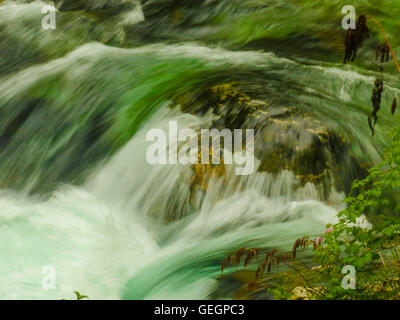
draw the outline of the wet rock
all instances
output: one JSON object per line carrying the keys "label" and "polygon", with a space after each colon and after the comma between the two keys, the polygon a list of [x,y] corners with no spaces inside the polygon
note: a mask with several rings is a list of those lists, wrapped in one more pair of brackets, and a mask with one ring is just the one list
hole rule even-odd
{"label": "wet rock", "polygon": [[[76,123],[76,118],[69,117],[60,110],[56,112],[49,107],[52,103],[51,99],[40,97],[40,92],[36,91],[29,97],[23,97],[15,103],[3,104],[0,112],[0,116],[4,120],[0,127],[0,187],[8,189],[19,190],[25,187],[27,192],[36,193],[45,193],[53,190],[58,183],[69,182],[80,183],[84,171],[102,158],[98,151],[110,149],[110,145],[104,142],[104,133],[111,126],[103,109],[90,115],[85,123],[81,124],[79,130],[70,130]],[[67,136],[69,131],[68,139],[68,143],[63,143],[63,137]]]}
{"label": "wet rock", "polygon": [[307,289],[303,287],[297,287],[290,291],[294,294],[293,295],[290,299],[291,300],[308,300],[308,298]]}
{"label": "wet rock", "polygon": [[260,161],[258,172],[278,173],[285,169],[293,172],[297,178],[299,188],[308,183],[312,183],[321,187],[323,198],[328,199],[332,187],[339,191],[349,192],[354,179],[365,176],[366,172],[351,153],[351,145],[337,128],[327,125],[322,121],[295,106],[285,105],[275,99],[264,97],[258,93],[266,90],[259,85],[235,82],[221,82],[207,88],[192,92],[180,97],[175,102],[181,106],[181,111],[199,115],[203,115],[211,110],[217,117],[210,127],[220,129],[255,129],[255,155]]}
{"label": "wet rock", "polygon": [[206,39],[214,27],[210,25],[213,19],[232,6],[231,1],[221,0],[142,0],[141,6],[145,20],[141,23],[126,28],[126,32],[130,39],[140,39],[145,42],[166,40],[171,41],[192,39],[190,40],[201,39]]}

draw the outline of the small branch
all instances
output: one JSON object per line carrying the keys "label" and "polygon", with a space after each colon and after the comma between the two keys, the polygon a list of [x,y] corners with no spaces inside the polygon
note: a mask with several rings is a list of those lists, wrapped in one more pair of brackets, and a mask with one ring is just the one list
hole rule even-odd
{"label": "small branch", "polygon": [[371,58],[367,57],[366,57],[370,62],[370,63],[374,64],[377,68],[379,68],[380,71],[383,71],[383,67],[373,61]]}
{"label": "small branch", "polygon": [[308,281],[304,276],[298,269],[293,266],[292,266],[284,261],[281,261],[290,268],[292,269],[299,274],[299,275],[304,281],[309,288],[310,289],[314,291],[323,296],[323,294],[318,290],[312,287]]}
{"label": "small branch", "polygon": [[382,263],[386,268],[386,264],[381,252],[379,251],[378,253],[382,262]]}

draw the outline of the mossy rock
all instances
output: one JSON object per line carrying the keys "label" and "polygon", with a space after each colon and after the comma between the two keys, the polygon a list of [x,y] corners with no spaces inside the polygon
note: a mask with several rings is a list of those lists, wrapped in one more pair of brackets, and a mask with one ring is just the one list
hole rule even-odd
{"label": "mossy rock", "polygon": [[365,176],[367,170],[362,167],[351,153],[351,145],[337,129],[327,125],[319,119],[295,106],[284,105],[278,100],[269,100],[265,98],[269,94],[259,94],[266,90],[258,85],[235,81],[228,82],[217,82],[204,89],[194,90],[177,98],[174,102],[179,105],[182,111],[201,116],[210,111],[218,117],[210,127],[220,129],[255,129],[255,156],[261,161],[258,172],[278,173],[284,170],[292,171],[298,179],[300,187],[310,183],[321,185],[324,192],[324,197],[328,197],[333,183],[336,190],[348,192],[354,179]]}

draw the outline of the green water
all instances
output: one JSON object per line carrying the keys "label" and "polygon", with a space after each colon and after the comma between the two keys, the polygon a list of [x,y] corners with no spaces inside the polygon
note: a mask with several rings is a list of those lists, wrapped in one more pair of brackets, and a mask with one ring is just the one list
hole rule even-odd
{"label": "green water", "polygon": [[[0,3],[0,188],[0,251],[3,262],[0,266],[0,298],[72,298],[75,289],[95,299],[206,298],[231,298],[232,288],[218,282],[220,263],[228,253],[243,246],[288,248],[296,237],[323,232],[325,224],[333,220],[353,179],[362,177],[368,167],[380,160],[381,151],[388,143],[386,135],[397,121],[389,112],[393,97],[399,96],[400,84],[393,61],[385,64],[383,74],[369,61],[382,38],[376,26],[369,24],[372,36],[359,51],[356,63],[343,65],[345,31],[341,27],[343,1],[267,0],[196,1],[148,0],[142,6],[133,0],[100,2],[83,1],[73,9],[57,1],[56,30],[43,30],[41,24],[45,2],[5,0]],[[165,128],[170,120],[177,120],[181,128],[257,128],[256,141],[257,172],[250,176],[238,178],[228,173],[224,180],[212,180],[195,205],[191,203],[190,181],[194,171],[188,166],[151,166],[146,161],[146,132],[152,128]],[[398,38],[400,6],[396,1],[360,1],[352,1],[358,12],[376,17],[385,28],[395,52],[400,56]],[[236,100],[229,101],[218,115],[212,88],[230,83],[252,103],[260,105],[263,112],[252,114]],[[371,138],[367,117],[372,108],[370,99],[375,77],[384,76],[384,90],[375,137]],[[56,288],[47,290],[42,288],[42,267],[51,265],[56,269]],[[329,172],[322,181],[303,183],[298,175],[319,174]],[[289,128],[280,121],[293,123]]]}

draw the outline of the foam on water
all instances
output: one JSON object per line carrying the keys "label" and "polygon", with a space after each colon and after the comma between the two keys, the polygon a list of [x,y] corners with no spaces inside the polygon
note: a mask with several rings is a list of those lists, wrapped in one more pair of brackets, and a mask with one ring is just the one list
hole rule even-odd
{"label": "foam on water", "polygon": [[[121,287],[137,267],[141,265],[143,259],[159,249],[155,240],[138,220],[127,225],[120,220],[118,208],[105,203],[83,189],[72,187],[66,187],[56,192],[51,199],[44,201],[37,199],[24,198],[18,195],[3,192],[0,196],[0,204],[2,215],[0,222],[0,248],[3,262],[0,266],[1,282],[0,295],[1,299],[50,299],[73,298],[73,291],[78,290],[100,299],[119,299]],[[42,287],[42,282],[46,275],[42,273],[44,266],[52,266],[55,270],[56,288],[47,290]]]}

